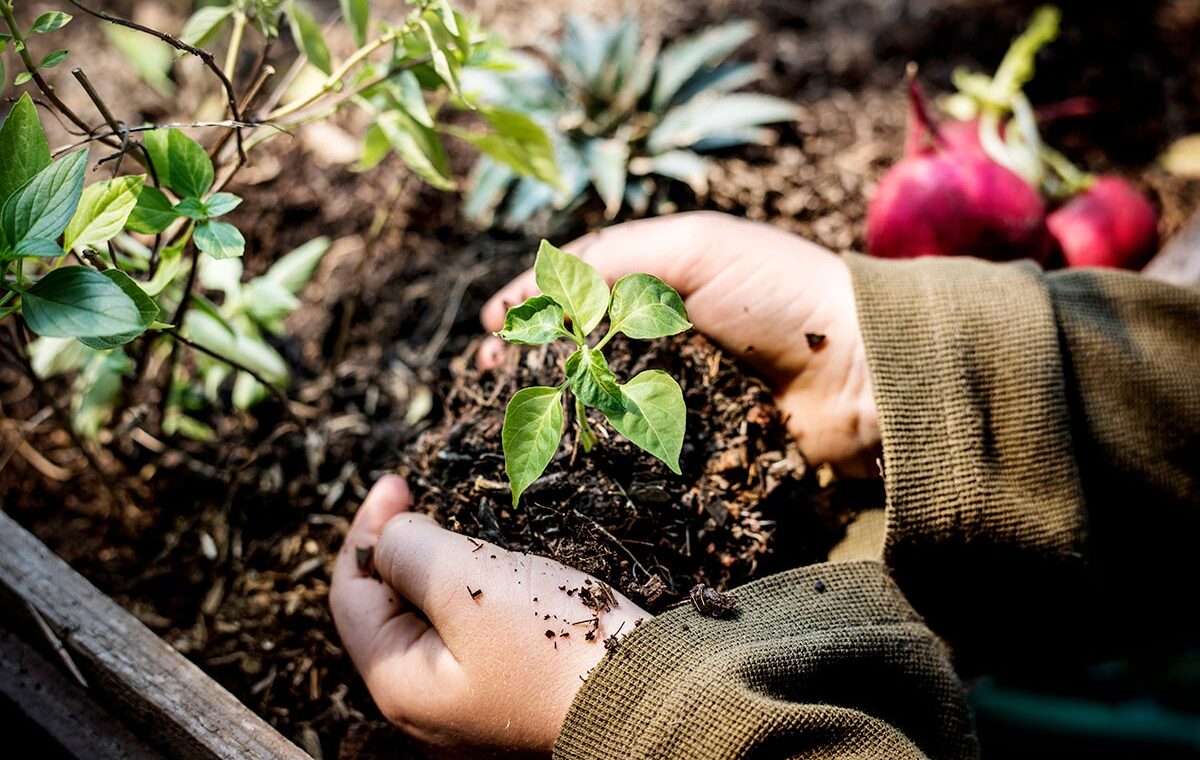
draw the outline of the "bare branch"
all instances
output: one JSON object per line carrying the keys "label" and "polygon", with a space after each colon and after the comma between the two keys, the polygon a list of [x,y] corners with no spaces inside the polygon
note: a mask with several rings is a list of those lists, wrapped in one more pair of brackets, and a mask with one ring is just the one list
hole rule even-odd
{"label": "bare branch", "polygon": [[[198,57],[204,64],[220,81],[226,95],[228,109],[233,121],[241,123],[242,118],[235,91],[231,81],[221,67],[216,63],[213,55],[207,51],[189,44],[169,34],[105,12],[91,9],[76,0],[67,0],[70,4],[92,16],[154,37],[170,45],[176,49]],[[245,162],[245,154],[240,131],[237,135],[240,161]]]}

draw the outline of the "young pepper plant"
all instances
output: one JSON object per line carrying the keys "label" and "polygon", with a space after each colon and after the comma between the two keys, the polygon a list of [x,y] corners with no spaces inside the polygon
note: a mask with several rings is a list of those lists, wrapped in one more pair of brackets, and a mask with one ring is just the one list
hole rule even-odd
{"label": "young pepper plant", "polygon": [[[541,345],[565,338],[578,347],[564,362],[565,381],[556,387],[537,386],[516,391],[506,409],[501,438],[514,508],[524,490],[544,472],[558,448],[563,432],[565,399],[568,388],[574,397],[580,444],[589,452],[598,440],[587,419],[586,407],[598,410],[615,430],[666,464],[674,473],[680,474],[679,459],[686,425],[686,408],[679,384],[663,370],[645,370],[622,385],[609,367],[602,350],[617,333],[642,341],[679,334],[691,327],[681,296],[663,281],[648,274],[630,274],[616,281],[611,291],[594,267],[543,240],[534,265],[535,279],[541,294],[507,310],[503,329],[496,334],[508,342],[525,345]],[[609,330],[591,346],[587,339],[608,313]]]}

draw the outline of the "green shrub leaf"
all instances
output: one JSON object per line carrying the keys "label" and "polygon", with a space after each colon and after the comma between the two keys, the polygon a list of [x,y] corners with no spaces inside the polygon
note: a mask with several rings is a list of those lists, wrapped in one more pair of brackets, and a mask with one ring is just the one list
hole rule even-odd
{"label": "green shrub leaf", "polygon": [[82,193],[88,150],[82,149],[44,168],[9,198],[0,212],[0,231],[11,246],[26,238],[57,239],[63,232],[75,211]]}
{"label": "green shrub leaf", "polygon": [[614,284],[609,312],[612,332],[621,332],[631,338],[640,339],[651,339],[674,335],[691,328],[683,301],[675,290],[658,278],[647,274],[638,273],[624,276]]}
{"label": "green shrub leaf", "polygon": [[562,306],[567,316],[570,317],[581,337],[588,335],[599,323],[607,310],[609,299],[609,288],[595,269],[577,257],[563,251],[543,240],[538,251],[534,267],[536,284],[541,292]]}
{"label": "green shrub leaf", "polygon": [[22,294],[22,312],[31,330],[43,337],[90,337],[112,335],[142,330],[144,326],[137,305],[116,282],[97,271],[81,266],[67,266],[52,271]]}
{"label": "green shrub leaf", "polygon": [[649,370],[639,374],[621,387],[625,400],[625,408],[621,413],[604,413],[610,424],[633,443],[661,460],[676,474],[681,474],[679,463],[686,423],[686,408],[681,389],[675,380],[662,370]]}
{"label": "green shrub leaf", "polygon": [[39,68],[44,69],[52,68],[58,65],[68,57],[69,51],[65,49],[59,49],[47,54],[40,63]]}
{"label": "green shrub leaf", "polygon": [[72,15],[62,12],[55,11],[41,14],[36,20],[30,31],[33,33],[39,33],[43,34],[55,31],[65,26],[73,19]]}
{"label": "green shrub leaf", "polygon": [[0,155],[3,159],[0,163],[0,208],[21,187],[52,162],[48,144],[39,121],[35,105],[28,93],[23,93],[11,110],[0,129]]}
{"label": "green shrub leaf", "polygon": [[615,218],[623,203],[625,193],[630,152],[628,144],[624,140],[613,139],[609,140],[594,140],[589,142],[586,156],[591,179],[605,205],[605,217],[610,220]]}
{"label": "green shrub leaf", "polygon": [[495,161],[507,165],[523,175],[534,177],[558,189],[563,189],[555,156],[554,146],[548,135],[534,120],[519,112],[500,108],[479,109],[484,118],[492,127],[494,134],[479,134],[459,129],[452,129],[454,134],[466,140]]}
{"label": "green shrub leaf", "polygon": [[178,129],[166,129],[146,132],[144,139],[159,181],[172,190],[181,198],[201,198],[211,188],[214,178],[214,167],[201,145]]}
{"label": "green shrub leaf", "polygon": [[223,192],[218,192],[208,197],[205,201],[209,218],[216,218],[228,214],[238,207],[242,202],[242,198],[234,194]]}
{"label": "green shrub leaf", "polygon": [[96,350],[105,350],[114,348],[134,340],[160,318],[160,307],[138,284],[122,271],[114,268],[99,273],[115,283],[136,306],[142,328],[108,336],[81,336],[77,339],[85,345]]}
{"label": "green shrub leaf", "polygon": [[562,307],[549,297],[544,295],[530,298],[523,303],[509,309],[506,314],[502,330],[498,332],[497,336],[508,342],[526,345],[541,345],[562,337],[575,338],[564,328],[564,313]]}
{"label": "green shrub leaf", "polygon": [[179,217],[168,197],[158,188],[151,186],[145,186],[137,197],[137,202],[125,224],[130,231],[146,234],[156,234],[162,232]]}
{"label": "green shrub leaf", "polygon": [[516,507],[524,490],[543,473],[558,449],[562,434],[564,414],[562,402],[562,389],[541,386],[523,389],[514,394],[506,409],[502,432],[502,442],[505,459],[505,470],[510,482],[513,506]]}
{"label": "green shrub leaf", "polygon": [[181,32],[180,39],[193,46],[203,46],[212,41],[226,20],[230,17],[234,10],[232,5],[225,6],[208,6],[200,8],[187,19]]}
{"label": "green shrub leaf", "polygon": [[293,38],[297,45],[311,64],[326,75],[332,74],[333,68],[331,56],[320,26],[314,18],[297,3],[293,2],[290,7],[289,20]]}
{"label": "green shrub leaf", "polygon": [[177,215],[196,221],[204,221],[210,217],[209,209],[206,203],[198,198],[192,197],[186,197],[174,206],[174,210]]}
{"label": "green shrub leaf", "polygon": [[29,257],[56,258],[64,254],[64,250],[56,241],[38,238],[26,238],[17,244],[13,250],[14,257]]}
{"label": "green shrub leaf", "polygon": [[115,237],[124,227],[129,216],[135,207],[145,181],[145,175],[119,177],[92,184],[83,190],[77,209],[64,231],[64,248],[68,250],[82,250],[89,247],[96,247]]}
{"label": "green shrub leaf", "polygon": [[659,111],[665,109],[683,86],[705,65],[719,62],[752,36],[754,32],[752,22],[737,21],[709,29],[673,44],[662,53],[651,100],[652,110]]}
{"label": "green shrub leaf", "polygon": [[367,38],[370,15],[369,0],[340,0],[343,16],[351,31],[356,45],[363,46]]}
{"label": "green shrub leaf", "polygon": [[244,254],[245,246],[245,241],[240,231],[231,224],[218,221],[204,221],[197,225],[194,235],[194,242],[200,250],[215,259],[223,259],[240,257]]}
{"label": "green shrub leaf", "polygon": [[581,348],[571,355],[564,364],[570,388],[584,405],[598,409],[606,413],[621,413],[625,408],[624,398],[615,375],[609,368],[601,351],[585,348]]}
{"label": "green shrub leaf", "polygon": [[442,190],[454,190],[457,186],[450,176],[449,161],[436,130],[422,125],[402,110],[390,110],[379,115],[376,124],[407,166],[432,186]]}
{"label": "green shrub leaf", "polygon": [[305,243],[281,257],[263,276],[285,288],[289,293],[296,294],[308,283],[325,253],[329,250],[331,242],[328,237],[320,236]]}

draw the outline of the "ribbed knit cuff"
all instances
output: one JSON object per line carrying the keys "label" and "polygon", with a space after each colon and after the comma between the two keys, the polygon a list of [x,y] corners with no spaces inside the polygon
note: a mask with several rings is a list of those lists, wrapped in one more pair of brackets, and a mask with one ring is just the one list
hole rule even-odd
{"label": "ribbed knit cuff", "polygon": [[816,565],[772,576],[732,591],[737,603],[732,619],[705,617],[687,603],[657,617],[630,633],[592,672],[573,703],[555,749],[555,757],[567,760],[587,758],[739,758],[765,750],[768,756],[812,751],[814,756],[849,756],[973,758],[976,746],[962,690],[940,641],[928,630],[878,562],[851,562]]}
{"label": "ribbed knit cuff", "polygon": [[852,254],[845,257],[851,270],[881,431],[887,506],[885,558],[914,606],[952,643],[991,625],[1015,624],[1013,603],[1028,610],[1040,603],[1038,588],[1019,588],[1022,583],[1061,580],[1042,576],[1043,571],[1082,566],[1085,525],[1081,491],[1073,453],[1059,337],[1050,297],[1041,271],[1031,263],[994,264],[972,259],[881,260]]}

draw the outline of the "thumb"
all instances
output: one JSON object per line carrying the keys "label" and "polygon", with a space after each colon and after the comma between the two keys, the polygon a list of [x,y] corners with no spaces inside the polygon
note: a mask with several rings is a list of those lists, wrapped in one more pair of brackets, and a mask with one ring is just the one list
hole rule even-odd
{"label": "thumb", "polygon": [[[719,221],[733,219],[711,212],[692,212],[635,221],[592,232],[564,246],[565,250],[578,256],[594,267],[610,285],[625,274],[646,273],[660,278],[686,299],[710,274],[704,270],[715,266],[710,257],[701,254],[713,244],[713,235],[721,226]],[[539,293],[532,270],[527,270],[495,294],[481,309],[481,322],[486,331],[495,332],[502,328],[507,309]]]}

